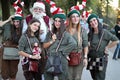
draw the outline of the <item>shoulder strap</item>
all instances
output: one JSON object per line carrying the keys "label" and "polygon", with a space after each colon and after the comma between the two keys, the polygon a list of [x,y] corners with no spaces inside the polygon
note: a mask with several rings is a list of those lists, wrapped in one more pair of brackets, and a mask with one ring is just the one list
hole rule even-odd
{"label": "shoulder strap", "polygon": [[24,35],[26,36],[30,49],[32,53],[32,49],[31,45],[30,40],[27,35],[27,34]]}
{"label": "shoulder strap", "polygon": [[64,33],[63,33],[59,43],[56,49],[56,53],[57,52],[63,39],[65,33],[67,31],[64,31]]}
{"label": "shoulder strap", "polygon": [[103,32],[99,41],[98,45],[96,49],[97,52],[99,48],[103,38],[104,33],[104,29],[102,32]]}

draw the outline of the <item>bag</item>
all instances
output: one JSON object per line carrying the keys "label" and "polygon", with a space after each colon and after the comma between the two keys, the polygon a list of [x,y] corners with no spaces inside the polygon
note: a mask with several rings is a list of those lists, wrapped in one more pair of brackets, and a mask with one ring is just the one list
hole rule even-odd
{"label": "bag", "polygon": [[30,59],[29,64],[29,71],[38,72],[38,61],[31,61]]}
{"label": "bag", "polygon": [[3,54],[3,59],[6,60],[15,60],[20,59],[18,52],[18,49],[16,48],[8,47],[4,47]]}
{"label": "bag", "polygon": [[0,56],[4,55],[3,54],[3,52],[4,48],[2,44],[0,44]]}
{"label": "bag", "polygon": [[90,70],[102,71],[104,68],[105,61],[105,57],[101,57],[99,58],[94,58],[96,59],[89,58],[88,61],[87,69]]}
{"label": "bag", "polygon": [[71,52],[69,56],[70,60],[68,62],[70,67],[71,66],[75,66],[80,64],[81,60],[81,53],[79,53]]}
{"label": "bag", "polygon": [[61,56],[57,55],[53,55],[55,56],[49,56],[47,60],[46,67],[46,72],[51,74],[55,74],[53,75],[58,74],[64,73],[63,72],[61,60]]}

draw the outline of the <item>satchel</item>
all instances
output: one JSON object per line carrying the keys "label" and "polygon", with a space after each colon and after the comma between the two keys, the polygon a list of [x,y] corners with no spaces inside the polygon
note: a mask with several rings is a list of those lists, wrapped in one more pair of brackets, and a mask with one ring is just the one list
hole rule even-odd
{"label": "satchel", "polygon": [[61,59],[61,56],[57,55],[53,55],[55,56],[49,56],[47,60],[46,67],[46,72],[50,74],[55,74],[53,75],[58,74],[64,73],[63,72]]}
{"label": "satchel", "polygon": [[[63,69],[62,66],[63,68],[62,63],[61,56],[59,55],[58,50],[63,39],[65,32],[62,34],[62,36],[59,43],[58,44],[58,45],[55,51],[56,54],[54,55],[49,55],[46,63],[46,72],[51,74],[54,75],[63,73]],[[48,54],[50,54],[49,52]]]}
{"label": "satchel", "polygon": [[81,53],[79,53],[71,52],[69,56],[70,60],[68,62],[70,67],[71,66],[76,66],[80,64],[81,60]]}
{"label": "satchel", "polygon": [[30,60],[29,63],[29,71],[38,72],[38,61],[34,61]]}
{"label": "satchel", "polygon": [[16,48],[8,47],[4,47],[3,54],[3,59],[6,60],[16,60],[20,59],[20,57],[18,53],[18,49]]}
{"label": "satchel", "polygon": [[3,55],[3,51],[4,49],[2,44],[0,44],[0,56],[2,56]]}
{"label": "satchel", "polygon": [[105,61],[105,57],[99,57],[101,58],[96,58],[92,59],[94,58],[89,58],[88,61],[87,69],[89,70],[102,71],[104,68]]}

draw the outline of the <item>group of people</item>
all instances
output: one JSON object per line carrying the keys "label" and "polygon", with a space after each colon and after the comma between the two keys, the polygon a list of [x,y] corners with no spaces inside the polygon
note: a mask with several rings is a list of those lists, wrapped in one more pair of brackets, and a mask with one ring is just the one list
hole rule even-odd
{"label": "group of people", "polygon": [[[35,2],[32,8],[30,9],[32,14],[27,16],[23,21],[22,17],[16,16],[11,16],[4,24],[3,22],[1,26],[3,29],[3,39],[2,43],[4,47],[4,50],[2,58],[1,77],[2,75],[3,80],[16,80],[16,75],[18,71],[18,64],[20,60],[19,54],[20,55],[22,56],[22,65],[23,73],[25,77],[26,80],[77,80],[81,80],[81,76],[82,74],[83,68],[88,66],[88,61],[90,58],[93,59],[105,56],[106,60],[104,60],[104,68],[102,71],[94,70],[90,70],[91,76],[93,80],[105,80],[106,71],[107,65],[107,60],[108,48],[110,48],[118,43],[119,43],[118,38],[107,30],[103,29],[102,25],[99,21],[97,15],[93,14],[92,14],[88,17],[87,22],[89,26],[89,33],[83,28],[81,26],[80,19],[81,13],[77,10],[71,10],[67,16],[69,24],[66,27],[65,21],[66,23],[66,15],[62,13],[58,13],[54,15],[53,16],[53,24],[51,24],[49,17],[46,15],[45,10],[45,5],[41,2]],[[48,73],[47,72],[45,68],[46,64],[45,64],[49,56],[53,56],[56,55],[56,48],[58,45],[62,37],[63,39],[58,50],[59,56],[61,56],[61,58],[62,68],[64,72],[56,76],[52,75]],[[73,52],[79,55],[81,52],[81,60],[79,64],[75,66],[70,66],[68,63],[70,60],[69,54]],[[38,72],[29,71],[29,64],[28,64],[30,60],[34,60],[39,62],[39,68]],[[98,45],[100,39],[101,39],[101,35],[103,38],[100,45],[98,50],[96,52],[96,48]],[[35,51],[34,46],[35,46],[39,47],[39,51]],[[33,50],[30,48],[34,49],[34,52],[39,52],[34,54],[33,55]],[[104,35],[102,36],[103,31]],[[110,43],[108,42],[113,41]],[[64,33],[64,38],[63,36]]]}

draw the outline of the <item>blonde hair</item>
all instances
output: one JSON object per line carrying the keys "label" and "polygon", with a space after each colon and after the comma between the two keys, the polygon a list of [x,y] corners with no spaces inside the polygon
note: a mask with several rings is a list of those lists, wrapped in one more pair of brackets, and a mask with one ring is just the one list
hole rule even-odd
{"label": "blonde hair", "polygon": [[[77,32],[78,40],[78,45],[82,39],[81,36],[81,31],[80,20],[79,23],[77,25],[77,30],[76,28]],[[69,19],[69,24],[67,28],[67,30],[71,35],[72,33],[72,27],[73,25],[71,19],[71,15]]]}

